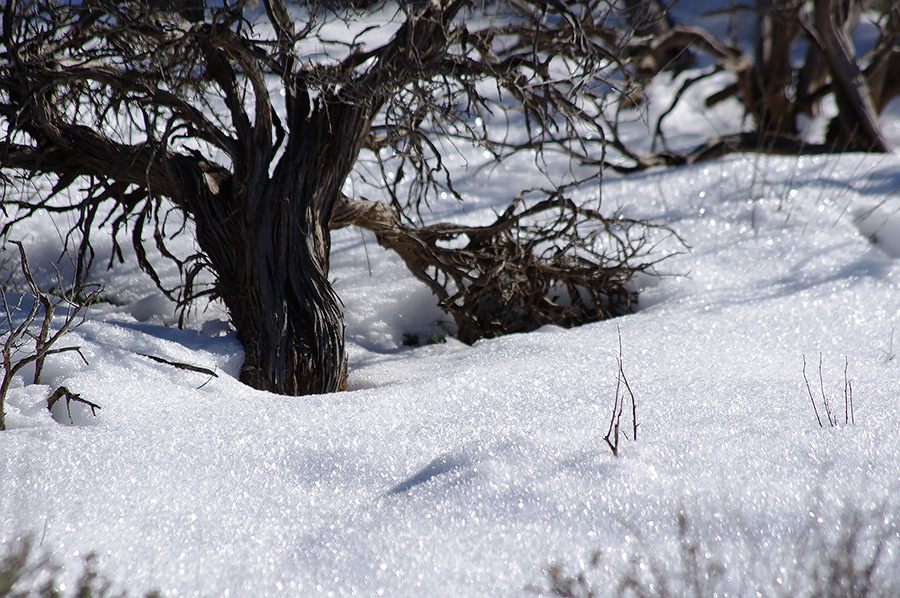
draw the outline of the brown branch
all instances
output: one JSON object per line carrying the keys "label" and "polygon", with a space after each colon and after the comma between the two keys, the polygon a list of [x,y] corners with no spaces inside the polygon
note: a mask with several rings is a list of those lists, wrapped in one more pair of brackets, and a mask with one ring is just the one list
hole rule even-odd
{"label": "brown branch", "polygon": [[146,184],[148,169],[151,173],[154,190],[161,195],[174,196],[175,192],[168,179],[158,167],[153,168],[153,150],[146,146],[131,146],[117,143],[85,127],[60,125],[62,135],[59,143],[46,148],[32,147],[8,143],[0,143],[0,167],[7,169],[17,169],[53,173],[63,176],[113,176],[124,184]]}
{"label": "brown branch", "polygon": [[743,54],[738,48],[722,43],[700,28],[687,26],[677,26],[661,36],[642,39],[637,37],[629,44],[628,51],[632,52],[647,51],[654,54],[658,54],[673,48],[695,48],[700,49],[717,59],[725,60],[727,64],[734,64],[732,70],[740,70],[739,65],[744,64]]}
{"label": "brown branch", "polygon": [[47,409],[51,410],[54,405],[62,398],[66,398],[66,403],[67,413],[71,423],[74,424],[74,420],[71,413],[71,403],[74,402],[84,404],[90,408],[93,416],[97,415],[96,410],[102,407],[92,402],[73,392],[64,386],[60,386],[47,398]]}
{"label": "brown branch", "polygon": [[200,110],[188,103],[186,99],[164,88],[166,81],[162,80],[157,72],[134,69],[127,72],[107,64],[94,67],[68,67],[63,73],[47,72],[41,76],[57,85],[63,85],[71,87],[80,85],[85,86],[95,83],[120,95],[130,95],[133,100],[171,109],[183,123],[191,127],[191,135],[223,150],[233,157],[236,143],[220,126],[215,124]]}
{"label": "brown branch", "polygon": [[218,374],[214,371],[203,367],[170,360],[156,356],[142,353],[137,354],[147,358],[148,358],[154,361],[172,366],[179,369],[205,374],[214,377],[218,377]]}
{"label": "brown branch", "polygon": [[839,106],[838,118],[845,132],[862,150],[889,153],[891,149],[878,122],[877,115],[865,78],[855,60],[850,41],[843,29],[836,21],[836,11],[835,0],[814,0],[815,31],[808,30],[809,37],[813,40],[829,65],[834,82],[835,96]]}

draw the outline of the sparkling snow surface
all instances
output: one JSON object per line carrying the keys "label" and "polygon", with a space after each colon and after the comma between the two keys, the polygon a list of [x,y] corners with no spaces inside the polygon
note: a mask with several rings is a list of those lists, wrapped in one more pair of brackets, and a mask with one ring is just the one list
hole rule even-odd
{"label": "sparkling snow surface", "polygon": [[[9,431],[0,433],[0,543],[30,534],[63,565],[69,589],[92,550],[102,574],[134,594],[158,587],[166,596],[527,596],[548,586],[547,567],[556,562],[612,593],[617,577],[638,554],[676,580],[684,577],[683,538],[679,540],[679,513],[702,550],[701,561],[725,566],[723,589],[737,596],[791,587],[789,578],[818,545],[841,533],[841,523],[856,516],[873,530],[890,529],[900,513],[900,288],[900,156],[784,157],[742,155],[687,168],[605,179],[603,208],[668,224],[691,246],[688,250],[661,236],[658,252],[682,251],[659,265],[663,278],[642,277],[641,309],[636,314],[567,331],[552,327],[466,346],[454,340],[409,349],[403,335],[447,335],[448,320],[428,291],[368,234],[352,228],[335,233],[331,275],[345,304],[350,365],[349,392],[299,399],[251,390],[236,381],[242,353],[219,308],[196,313],[188,331],[172,328],[172,309],[131,263],[110,274],[97,274],[126,306],[99,306],[69,341],[81,346],[89,365],[70,353],[49,360],[41,388],[15,382],[6,406]],[[507,201],[511,186],[500,170],[460,183],[468,202],[436,202],[439,218],[484,219]],[[638,439],[622,441],[617,459],[604,442],[615,395],[619,330],[625,371],[637,401]],[[103,407],[96,418],[78,404],[49,414],[42,406],[49,391],[62,384]],[[819,428],[803,377],[803,365],[818,401],[820,354],[823,386],[841,425]],[[45,222],[16,226],[17,237],[58,250],[58,237]],[[141,352],[217,370],[218,379],[153,362]],[[855,425],[844,425],[844,366],[852,383]],[[713,130],[741,120],[733,105]],[[890,571],[900,580],[896,541]],[[516,188],[543,183],[517,175]],[[592,569],[587,562],[598,549],[601,562]]]}

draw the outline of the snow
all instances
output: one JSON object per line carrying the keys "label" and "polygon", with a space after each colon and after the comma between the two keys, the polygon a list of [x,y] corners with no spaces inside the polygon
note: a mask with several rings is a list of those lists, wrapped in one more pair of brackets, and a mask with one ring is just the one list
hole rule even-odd
{"label": "snow", "polygon": [[[172,308],[130,262],[104,277],[123,306],[102,305],[66,340],[81,347],[89,365],[71,352],[48,360],[42,387],[16,379],[6,405],[9,430],[0,434],[0,539],[6,546],[30,533],[64,568],[61,590],[72,589],[85,555],[94,551],[101,574],[135,595],[157,587],[167,596],[528,596],[549,588],[548,566],[556,562],[572,574],[584,570],[604,597],[626,573],[664,571],[676,590],[686,580],[685,547],[696,541],[702,567],[725,566],[719,591],[735,596],[809,593],[808,560],[839,543],[848,526],[859,519],[861,555],[880,529],[889,539],[883,583],[896,590],[900,580],[897,531],[900,440],[896,395],[900,377],[894,330],[899,323],[900,156],[734,157],[701,165],[604,180],[603,207],[668,224],[691,248],[661,236],[658,252],[681,251],[659,265],[662,278],[644,277],[639,312],[568,331],[556,327],[465,345],[450,337],[442,344],[405,347],[405,334],[447,336],[452,327],[430,293],[369,235],[351,228],[334,233],[331,276],[346,308],[350,375],[348,392],[303,398],[275,396],[238,383],[241,349],[220,306],[193,313],[190,330],[172,328]],[[499,169],[460,184],[469,202],[438,201],[433,209],[442,218],[487,219],[510,191]],[[622,439],[617,458],[604,443],[615,394],[621,334],[623,368],[636,399],[638,439]],[[62,384],[103,407],[95,417],[81,404],[47,413],[42,404],[51,390]],[[45,221],[16,225],[16,234],[44,248],[35,263],[60,247]],[[822,388],[840,420],[837,427],[819,427],[803,377],[804,361],[815,398],[820,400],[819,356]],[[669,117],[671,141],[693,140],[695,121]],[[852,383],[855,425],[844,425],[844,366]],[[217,377],[174,368],[142,356],[151,355],[215,370]],[[622,427],[632,433],[628,409]]]}

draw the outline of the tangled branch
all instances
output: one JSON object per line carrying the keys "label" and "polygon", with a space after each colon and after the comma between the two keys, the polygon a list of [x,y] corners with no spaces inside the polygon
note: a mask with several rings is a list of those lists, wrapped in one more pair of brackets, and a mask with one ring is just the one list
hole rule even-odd
{"label": "tangled branch", "polygon": [[[547,323],[569,327],[630,313],[636,304],[638,292],[629,284],[637,272],[650,272],[659,260],[652,257],[651,231],[675,234],[665,227],[620,217],[606,217],[597,211],[577,204],[560,189],[550,192],[530,189],[519,194],[493,223],[482,227],[443,223],[418,227],[406,226],[386,204],[343,198],[331,226],[337,227],[352,223],[374,232],[379,244],[398,253],[412,273],[429,287],[438,299],[440,307],[454,318],[460,340],[470,343],[480,338],[533,330]],[[526,195],[543,193],[545,198],[526,206]]]}

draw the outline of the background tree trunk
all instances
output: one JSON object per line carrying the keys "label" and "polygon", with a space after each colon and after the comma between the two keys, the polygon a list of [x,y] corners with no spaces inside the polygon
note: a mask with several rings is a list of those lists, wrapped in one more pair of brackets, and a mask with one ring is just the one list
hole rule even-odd
{"label": "background tree trunk", "polygon": [[758,0],[757,7],[759,12],[758,31],[755,53],[754,68],[745,71],[742,91],[745,97],[745,105],[754,117],[758,129],[770,134],[791,136],[797,133],[797,109],[795,101],[787,95],[795,73],[791,63],[791,53],[801,29],[798,23],[801,3],[795,0]]}
{"label": "background tree trunk", "polygon": [[834,0],[815,0],[814,5],[814,17],[819,45],[831,71],[835,97],[839,110],[838,115],[830,125],[826,140],[845,144],[848,149],[861,151],[890,152],[891,148],[880,128],[875,107],[865,79],[856,61],[852,42],[839,22],[841,6]]}
{"label": "background tree trunk", "polygon": [[[658,0],[625,0],[626,15],[632,25],[635,34],[641,37],[659,38],[670,33],[673,28],[673,23],[666,7]],[[646,79],[650,79],[660,72],[665,70],[679,72],[694,65],[695,57],[686,45],[670,45],[663,52],[648,54],[641,60],[638,74]]]}

